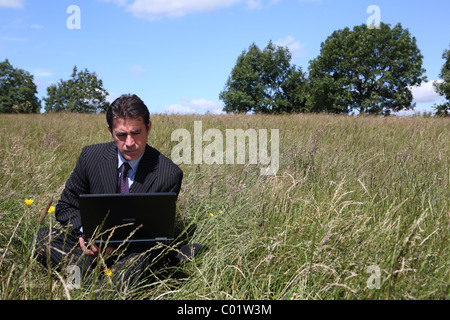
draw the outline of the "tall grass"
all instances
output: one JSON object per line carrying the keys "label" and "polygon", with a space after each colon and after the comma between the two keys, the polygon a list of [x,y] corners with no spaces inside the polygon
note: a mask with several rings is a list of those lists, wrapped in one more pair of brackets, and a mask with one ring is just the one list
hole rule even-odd
{"label": "tall grass", "polygon": [[[258,165],[197,165],[180,164],[185,174],[179,200],[178,214],[193,232],[189,241],[203,244],[205,248],[193,261],[168,272],[154,275],[155,279],[130,292],[125,298],[145,299],[441,299],[449,297],[450,148],[448,119],[427,118],[373,117],[351,117],[323,115],[264,116],[260,115],[182,116],[154,115],[149,143],[170,158],[172,148],[178,143],[171,141],[171,132],[180,128],[192,130],[194,122],[201,119],[204,131],[209,129],[255,128],[280,129],[280,167],[276,176],[261,176]],[[62,276],[44,269],[35,261],[31,244],[34,236],[40,227],[39,216],[52,197],[57,201],[83,146],[110,140],[103,115],[48,114],[44,115],[0,115],[2,173],[0,180],[0,299],[77,299],[93,297],[89,289],[68,290]],[[370,287],[371,265],[380,269],[380,287]],[[53,215],[49,213],[43,225],[57,225]],[[31,197],[35,202],[29,207],[23,201]]]}

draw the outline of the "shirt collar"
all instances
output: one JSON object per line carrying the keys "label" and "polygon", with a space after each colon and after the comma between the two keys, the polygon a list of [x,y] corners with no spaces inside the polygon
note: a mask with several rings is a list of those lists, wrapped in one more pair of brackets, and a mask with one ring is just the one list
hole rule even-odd
{"label": "shirt collar", "polygon": [[136,172],[138,166],[141,159],[143,155],[143,153],[138,159],[130,161],[125,160],[119,151],[118,152],[118,168],[120,168],[123,163],[126,162],[130,165],[132,170],[135,172]]}

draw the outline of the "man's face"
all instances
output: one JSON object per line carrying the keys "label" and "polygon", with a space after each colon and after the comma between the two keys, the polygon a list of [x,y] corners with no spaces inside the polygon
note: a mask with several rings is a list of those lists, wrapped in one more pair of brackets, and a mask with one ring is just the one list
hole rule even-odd
{"label": "man's face", "polygon": [[148,127],[146,127],[141,116],[137,119],[127,119],[117,118],[113,120],[113,128],[107,127],[112,136],[121,155],[128,161],[136,160],[144,153],[151,127],[151,121]]}

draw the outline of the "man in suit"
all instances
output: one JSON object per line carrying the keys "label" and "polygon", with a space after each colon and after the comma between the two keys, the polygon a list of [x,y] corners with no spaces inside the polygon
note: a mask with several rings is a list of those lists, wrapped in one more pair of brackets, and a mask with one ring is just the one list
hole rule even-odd
{"label": "man in suit", "polygon": [[[88,146],[83,148],[76,165],[66,184],[56,208],[55,217],[67,229],[61,230],[45,228],[39,230],[36,241],[37,247],[38,259],[46,266],[50,265],[61,270],[69,265],[77,265],[85,276],[92,270],[93,263],[100,254],[100,249],[93,244],[88,245],[88,239],[84,239],[78,199],[81,194],[98,194],[122,192],[139,193],[170,192],[179,193],[183,177],[183,173],[179,167],[147,143],[151,128],[151,123],[148,109],[139,97],[135,95],[123,95],[112,103],[106,114],[108,130],[113,138],[113,142]],[[118,288],[136,281],[151,261],[151,255],[147,252],[149,248],[141,248],[137,247],[120,254],[120,258],[114,260],[114,264],[118,282]],[[117,183],[122,180],[124,190],[120,191]],[[107,248],[103,253],[112,253],[114,248]],[[125,165],[128,169],[124,176],[122,169]]]}

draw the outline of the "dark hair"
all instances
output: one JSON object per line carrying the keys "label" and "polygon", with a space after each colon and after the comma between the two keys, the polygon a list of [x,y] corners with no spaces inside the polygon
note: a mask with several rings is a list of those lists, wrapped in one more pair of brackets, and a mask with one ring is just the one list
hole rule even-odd
{"label": "dark hair", "polygon": [[113,120],[117,118],[126,119],[137,119],[140,117],[142,117],[144,124],[148,128],[150,117],[149,111],[147,107],[144,103],[138,96],[129,94],[122,95],[113,102],[111,104],[106,113],[106,118],[108,126],[113,130]]}

